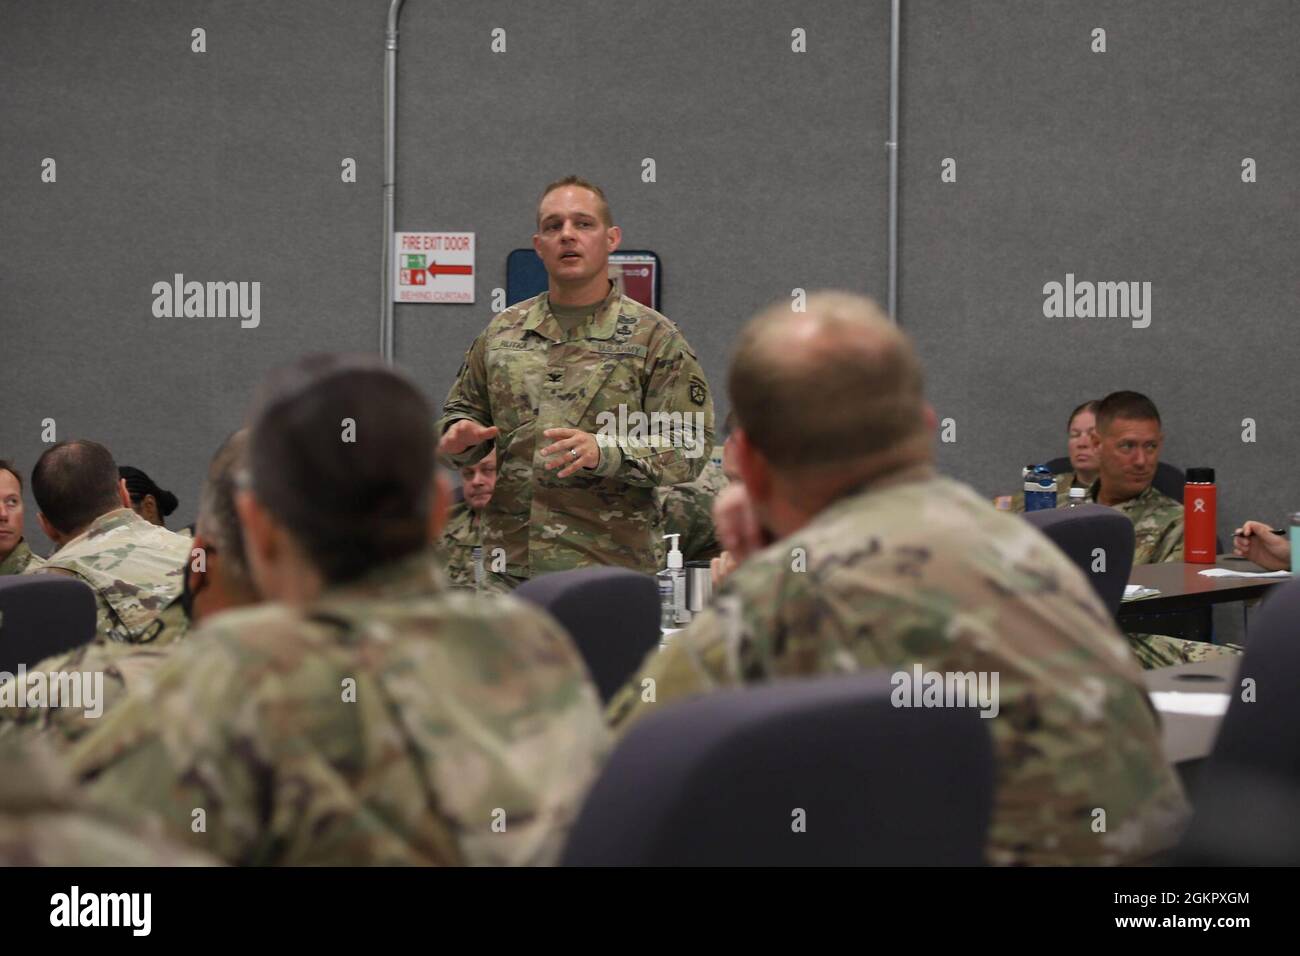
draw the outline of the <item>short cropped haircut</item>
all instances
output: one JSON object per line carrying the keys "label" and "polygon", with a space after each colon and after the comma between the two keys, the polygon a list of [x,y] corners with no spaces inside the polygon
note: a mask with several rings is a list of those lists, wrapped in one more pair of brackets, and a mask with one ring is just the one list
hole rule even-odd
{"label": "short cropped haircut", "polygon": [[598,209],[605,227],[611,227],[613,223],[611,212],[605,193],[601,187],[577,175],[569,175],[553,182],[546,186],[539,198],[537,216],[537,228],[541,227],[540,206],[542,201],[554,190],[568,186],[574,186],[588,190],[595,194],[598,200]]}
{"label": "short cropped haircut", "polygon": [[344,584],[379,566],[421,550],[428,544],[428,521],[431,513],[435,458],[432,414],[426,400],[410,381],[372,356],[311,355],[272,374],[263,386],[251,420],[247,457],[252,489],[262,505],[288,529],[329,584]]}
{"label": "short cropped haircut", "polygon": [[[922,372],[912,345],[871,299],[847,292],[820,292],[808,298],[805,317],[792,313],[789,302],[778,303],[757,316],[742,330],[729,374],[729,391],[738,422],[751,443],[779,470],[852,463],[891,450],[914,437],[925,427]],[[801,342],[790,339],[797,326]]]}
{"label": "short cropped haircut", "polygon": [[1154,420],[1160,426],[1161,420],[1155,404],[1143,394],[1133,391],[1117,391],[1106,396],[1099,402],[1095,413],[1096,419],[1096,428],[1099,433],[1106,431],[1114,420],[1121,419],[1140,421]]}
{"label": "short cropped haircut", "polygon": [[18,485],[21,493],[23,489],[23,480],[21,474],[11,461],[4,459],[0,459],[0,471],[8,471],[13,475]]}
{"label": "short cropped haircut", "polygon": [[113,455],[102,445],[88,440],[71,440],[53,445],[40,456],[32,472],[32,492],[41,513],[60,534],[69,535],[82,529],[107,512],[122,507],[118,492],[119,473]]}
{"label": "short cropped haircut", "polygon": [[212,544],[222,560],[223,571],[238,584],[246,586],[250,582],[242,532],[235,505],[238,473],[245,467],[248,430],[242,429],[231,434],[222,444],[212,458],[200,494],[195,531]]}
{"label": "short cropped haircut", "polygon": [[1067,421],[1067,433],[1075,418],[1082,413],[1086,411],[1091,413],[1095,416],[1100,403],[1099,400],[1090,400],[1081,404],[1071,412]]}

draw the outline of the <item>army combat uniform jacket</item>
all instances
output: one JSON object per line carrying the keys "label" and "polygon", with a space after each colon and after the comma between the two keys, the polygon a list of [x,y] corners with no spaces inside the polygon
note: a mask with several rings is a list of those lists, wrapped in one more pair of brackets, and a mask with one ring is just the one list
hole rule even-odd
{"label": "army combat uniform jacket", "polygon": [[17,545],[0,563],[0,575],[15,575],[23,573],[30,567],[40,567],[41,559],[33,553],[24,539],[20,539]]}
{"label": "army combat uniform jacket", "polygon": [[[589,565],[617,565],[652,573],[656,570],[656,541],[663,524],[654,488],[696,479],[710,456],[713,432],[713,406],[705,378],[695,355],[676,326],[665,317],[613,289],[593,316],[566,333],[551,313],[546,292],[497,314],[473,343],[447,399],[439,430],[462,418],[497,427],[498,483],[482,517],[484,555],[503,548],[506,575],[518,579]],[[540,452],[552,442],[542,432],[565,427],[587,431],[602,441],[600,465],[562,480]],[[678,414],[658,433],[634,434],[640,413]],[[451,459],[457,468],[478,462],[492,447],[487,442]]]}
{"label": "army combat uniform jacket", "polygon": [[[1109,864],[1142,858],[1174,842],[1188,809],[1179,783],[1163,754],[1160,731],[1136,662],[1086,577],[1050,541],[1022,519],[999,513],[967,486],[918,470],[879,481],[832,504],[803,528],[742,563],[715,594],[713,603],[662,651],[652,651],[642,670],[611,702],[609,716],[619,726],[668,702],[715,687],[872,669],[999,674],[998,714],[986,720],[995,751],[997,785],[986,858],[994,864]],[[655,680],[655,702],[647,702],[646,679]],[[1105,810],[1104,830],[1097,830],[1095,808]]]}
{"label": "army combat uniform jacket", "polygon": [[468,503],[462,501],[454,504],[450,510],[442,535],[441,548],[448,580],[452,587],[474,589],[476,585],[474,549],[481,546],[481,515],[469,507]]}
{"label": "army combat uniform jacket", "polygon": [[96,639],[132,643],[144,641],[153,632],[150,626],[161,610],[180,594],[183,572],[189,556],[192,540],[152,524],[125,507],[101,515],[81,534],[64,544],[38,567],[29,568],[25,573],[34,574],[62,571],[83,581],[94,590],[97,608]]}
{"label": "army combat uniform jacket", "polygon": [[144,833],[128,821],[130,816],[116,815],[84,804],[66,770],[48,749],[25,742],[5,741],[0,748],[0,866],[48,866],[69,867],[218,865],[215,859]]}
{"label": "army combat uniform jacket", "polygon": [[[70,765],[89,782],[91,797],[153,817],[175,838],[235,865],[548,864],[554,862],[609,743],[595,690],[569,637],[545,614],[508,596],[484,596],[449,590],[427,551],[378,568],[360,580],[330,589],[304,609],[274,603],[224,612],[201,624],[156,673],[151,693],[129,696],[69,753]],[[197,810],[205,823],[201,833],[193,827]]]}
{"label": "army combat uniform jacket", "polygon": [[[722,549],[717,537],[713,516],[713,505],[717,496],[728,484],[720,463],[711,459],[695,481],[656,489],[663,515],[663,534],[680,534],[679,545],[684,562],[708,560],[718,556]],[[657,550],[657,568],[665,567],[670,543],[661,538]]]}
{"label": "army combat uniform jacket", "polygon": [[19,707],[15,694],[0,687],[0,738],[17,735],[42,737],[44,743],[54,750],[61,750],[102,723],[104,715],[129,693],[142,693],[151,688],[153,675],[167,658],[172,645],[188,633],[189,621],[178,600],[173,600],[146,628],[141,641],[132,644],[93,641],[71,651],[46,659],[27,669],[28,682],[37,674],[43,674],[48,687],[59,681],[61,687],[68,687],[68,680],[80,680],[83,690],[88,686],[82,675],[89,675],[96,697],[92,703],[82,700],[79,706],[66,706],[48,697],[36,706],[29,698]]}

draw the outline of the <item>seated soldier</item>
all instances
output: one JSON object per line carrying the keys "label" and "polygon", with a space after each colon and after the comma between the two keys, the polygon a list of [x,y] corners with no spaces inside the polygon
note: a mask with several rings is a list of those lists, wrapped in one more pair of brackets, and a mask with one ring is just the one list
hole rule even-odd
{"label": "seated soldier", "polygon": [[120,478],[124,480],[130,499],[130,506],[140,516],[156,526],[165,527],[164,518],[172,514],[178,506],[178,499],[174,494],[159,487],[143,470],[130,466],[120,466],[118,470]]}
{"label": "seated soldier", "polygon": [[[986,859],[996,864],[1103,864],[1143,859],[1173,842],[1188,810],[1178,780],[1163,754],[1160,730],[1135,660],[1085,575],[1026,520],[998,513],[970,488],[933,473],[934,412],[923,399],[921,369],[910,342],[870,300],[843,292],[810,295],[804,314],[782,302],[743,329],[730,373],[730,396],[739,421],[734,440],[744,484],[728,486],[718,505],[718,531],[739,565],[703,611],[661,651],[651,652],[640,672],[611,700],[610,718],[619,727],[672,701],[723,686],[877,669],[1001,675],[995,698],[999,712],[986,721],[995,750],[997,786]],[[763,548],[762,530],[778,540]],[[1105,810],[1105,826],[1099,830],[1097,807]]]}
{"label": "seated soldier", "polygon": [[77,578],[91,587],[97,599],[96,640],[135,643],[148,638],[156,615],[181,592],[182,566],[188,558],[191,539],[151,524],[131,511],[129,495],[108,449],[97,443],[83,440],[57,443],[43,453],[32,472],[32,488],[42,529],[57,548],[39,568],[29,568],[25,573],[59,574]]}
{"label": "seated soldier", "polygon": [[461,588],[478,588],[483,569],[477,562],[482,560],[481,518],[483,510],[491,499],[497,481],[497,457],[494,447],[482,460],[459,470],[463,492],[463,500],[452,505],[442,537],[442,548],[446,563],[447,576],[451,586]]}
{"label": "seated soldier", "polygon": [[20,574],[29,568],[40,563],[41,559],[33,553],[24,538],[24,510],[22,480],[17,470],[9,461],[0,459],[0,575]]}
{"label": "seated soldier", "polygon": [[[1097,479],[1097,461],[1092,439],[1098,400],[1090,400],[1077,407],[1070,415],[1067,426],[1067,449],[1071,470],[1055,474],[1057,490],[1057,508],[1068,506],[1069,490],[1073,487],[1088,488]],[[1001,496],[995,499],[997,509],[1020,513],[1024,512],[1024,494],[1023,485],[1015,494]]]}
{"label": "seated soldier", "polygon": [[[1115,508],[1133,521],[1135,536],[1134,565],[1183,561],[1184,506],[1157,489],[1153,484],[1163,443],[1162,424],[1155,404],[1143,394],[1121,390],[1105,397],[1097,406],[1094,442],[1098,458],[1098,477],[1088,490],[1087,500]],[[1241,653],[1234,645],[1217,645],[1158,634],[1131,632],[1126,635],[1135,653],[1146,669]]]}
{"label": "seated soldier", "polygon": [[[201,625],[158,670],[150,693],[129,696],[69,753],[71,764],[98,800],[149,816],[174,837],[235,865],[541,864],[554,862],[609,743],[595,690],[569,637],[543,612],[516,599],[451,591],[432,555],[444,521],[451,486],[436,475],[432,412],[418,388],[374,357],[313,356],[274,374],[255,407],[237,504],[249,567],[266,604],[224,613]],[[339,441],[339,421],[355,422],[355,441]]]}
{"label": "seated soldier", "polygon": [[99,698],[90,714],[84,708],[49,706],[0,706],[0,735],[43,735],[53,748],[64,747],[98,725],[99,720],[128,693],[141,693],[151,686],[154,673],[171,651],[171,645],[185,636],[189,627],[227,609],[252,604],[258,599],[249,577],[234,503],[235,473],[241,465],[247,432],[241,429],[225,441],[212,460],[200,496],[198,526],[187,563],[182,567],[184,585],[180,594],[160,612],[137,643],[93,643],[35,664],[28,669],[28,679],[43,673],[51,683],[64,674],[102,674]]}

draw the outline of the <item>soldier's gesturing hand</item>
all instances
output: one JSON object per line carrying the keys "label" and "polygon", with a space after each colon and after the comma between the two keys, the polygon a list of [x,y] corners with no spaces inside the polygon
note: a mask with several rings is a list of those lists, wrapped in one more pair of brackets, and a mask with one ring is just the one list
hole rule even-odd
{"label": "soldier's gesturing hand", "polygon": [[499,435],[499,427],[485,427],[470,419],[462,419],[452,424],[444,433],[439,443],[438,452],[444,455],[457,455]]}
{"label": "soldier's gesturing hand", "polygon": [[542,450],[544,456],[558,456],[547,462],[545,467],[549,470],[564,467],[556,477],[567,478],[583,468],[594,468],[600,463],[600,450],[594,435],[577,429],[569,428],[552,428],[544,431],[543,436],[556,441]]}

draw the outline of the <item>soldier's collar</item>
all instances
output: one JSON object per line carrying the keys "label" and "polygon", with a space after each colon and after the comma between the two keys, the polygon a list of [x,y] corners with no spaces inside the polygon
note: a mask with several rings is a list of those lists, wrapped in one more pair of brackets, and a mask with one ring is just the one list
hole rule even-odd
{"label": "soldier's collar", "polygon": [[80,542],[93,535],[99,535],[116,528],[130,524],[134,521],[145,521],[129,508],[121,507],[105,513],[96,518],[79,533],[66,541],[57,550],[61,551],[76,543]]}
{"label": "soldier's collar", "polygon": [[434,544],[411,555],[379,566],[357,579],[327,589],[319,598],[320,604],[338,600],[399,598],[431,596],[446,590],[446,582],[441,567],[442,560]]}
{"label": "soldier's collar", "polygon": [[[606,298],[601,302],[595,315],[587,324],[583,338],[598,339],[612,339],[621,310],[622,296],[617,285],[611,281]],[[536,331],[555,341],[562,341],[565,334],[553,316],[550,307],[549,292],[543,292],[537,298],[522,327],[525,331]]]}
{"label": "soldier's collar", "polygon": [[[1152,483],[1136,495],[1130,498],[1110,506],[1120,508],[1128,505],[1142,503],[1150,499],[1153,493],[1162,494]],[[1100,503],[1098,495],[1100,490],[1101,480],[1099,476],[1088,489],[1087,499],[1096,503]]]}

